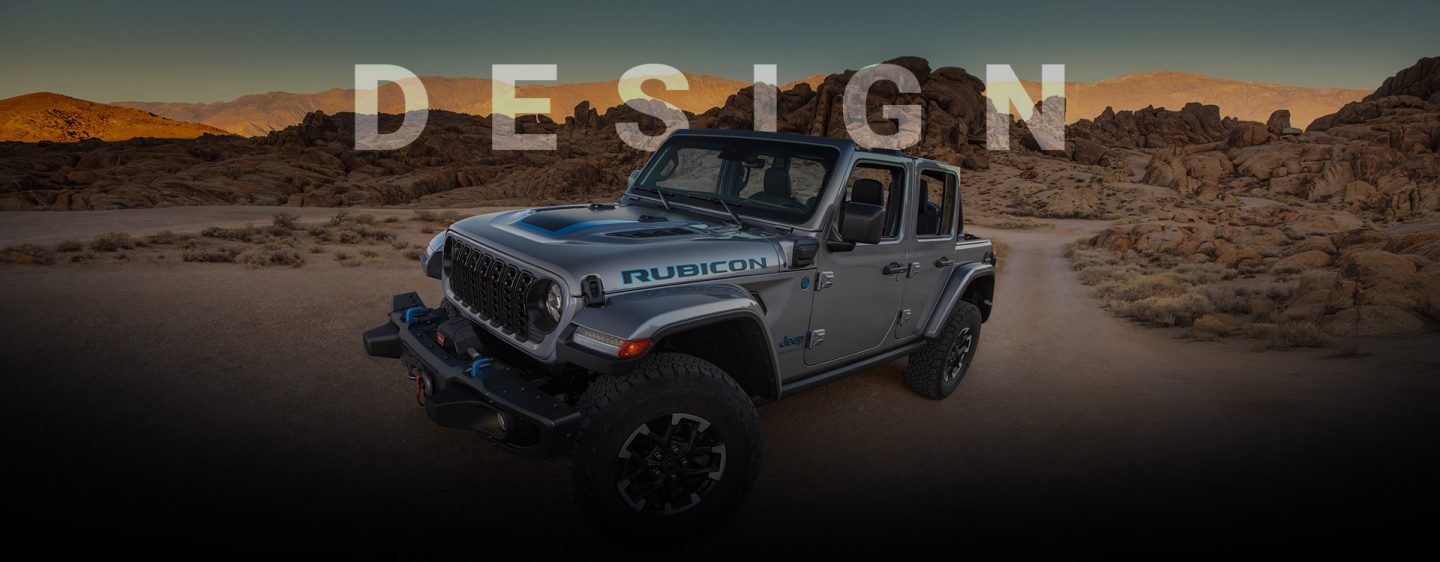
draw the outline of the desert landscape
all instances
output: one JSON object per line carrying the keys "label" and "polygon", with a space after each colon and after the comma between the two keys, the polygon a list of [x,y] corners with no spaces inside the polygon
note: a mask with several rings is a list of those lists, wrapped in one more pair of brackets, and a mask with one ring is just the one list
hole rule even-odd
{"label": "desert landscape", "polygon": [[[1150,326],[1185,328],[1192,339],[1250,337],[1274,347],[1334,345],[1336,338],[1432,332],[1440,326],[1440,237],[1439,210],[1440,59],[1423,59],[1362,97],[1311,120],[1305,131],[1292,125],[1290,110],[1277,106],[1262,123],[1223,115],[1217,105],[1191,101],[1178,109],[1104,110],[1068,125],[1065,151],[1041,151],[1022,121],[1012,121],[1017,150],[995,153],[980,145],[988,103],[981,80],[956,67],[932,69],[925,59],[904,57],[890,61],[914,72],[923,87],[919,95],[899,94],[892,85],[878,85],[869,101],[876,130],[895,125],[877,115],[880,104],[921,104],[927,109],[922,141],[913,151],[966,168],[966,221],[980,226],[1044,230],[1054,218],[1109,221],[1095,236],[1070,245],[1066,256],[1110,311]],[[70,211],[232,205],[286,208],[355,207],[431,209],[520,206],[612,200],[647,154],[624,145],[611,130],[616,122],[636,121],[656,132],[656,120],[621,104],[599,111],[586,100],[561,122],[537,115],[520,118],[521,131],[557,133],[561,149],[551,152],[490,151],[489,117],[436,110],[423,137],[401,151],[354,151],[351,115],[311,112],[298,124],[251,138],[204,133],[200,138],[0,144],[0,207],[10,211]],[[346,253],[326,245],[372,244],[361,258],[413,254],[415,241],[402,239],[365,213],[301,228],[293,211],[278,210],[249,228],[157,233],[130,241],[127,231],[8,246],[5,260],[17,263],[79,263],[148,256],[158,247],[181,246],[185,251],[153,257],[191,261],[235,261],[252,266],[303,265],[305,255]],[[852,71],[796,83],[780,93],[780,131],[844,136],[838,100]],[[690,116],[693,127],[748,128],[752,122],[751,87],[729,94],[721,105]]]}
{"label": "desert landscape", "polygon": [[[1368,522],[1405,530],[1420,523],[1402,515],[1425,495],[1406,483],[1432,481],[1440,310],[1440,57],[1424,58],[1368,91],[1286,88],[1162,72],[1124,78],[1175,86],[1170,98],[1139,99],[1121,83],[1076,84],[1067,115],[1065,150],[1041,151],[1023,121],[1011,121],[1011,151],[985,150],[986,85],[965,70],[905,56],[892,60],[920,78],[920,95],[877,84],[869,99],[872,127],[886,133],[881,104],[921,104],[926,110],[921,143],[909,151],[961,166],[965,229],[998,240],[1001,258],[996,317],[987,325],[984,351],[953,401],[896,410],[903,360],[761,410],[774,455],[754,497],[726,533],[773,534],[799,512],[846,532],[863,533],[933,513],[906,532],[939,531],[959,523],[1006,538],[1038,524],[1059,544],[1102,524],[1161,539],[1261,530],[1282,534],[1344,529],[1362,517],[1332,505],[1358,506]],[[439,512],[484,524],[554,524],[588,537],[578,519],[553,520],[565,508],[553,465],[534,466],[477,448],[476,436],[431,431],[407,402],[403,374],[360,353],[357,334],[377,322],[390,294],[414,290],[434,301],[439,289],[414,266],[420,246],[460,216],[519,206],[613,200],[648,155],[620,142],[613,124],[636,121],[652,135],[663,126],[588,84],[555,98],[571,111],[519,118],[521,132],[558,134],[559,151],[492,151],[487,107],[446,91],[436,78],[428,127],[418,140],[400,151],[356,152],[345,90],[279,100],[272,94],[220,104],[122,103],[102,111],[133,111],[167,127],[191,127],[174,138],[136,126],[127,140],[79,129],[73,134],[10,133],[16,127],[66,130],[85,119],[24,121],[0,108],[0,156],[0,307],[14,319],[0,365],[18,376],[5,408],[14,420],[45,419],[47,389],[64,386],[70,406],[114,413],[35,425],[26,443],[54,454],[32,469],[81,477],[72,460],[119,454],[129,459],[112,474],[78,484],[86,493],[128,506],[157,486],[179,491],[144,512],[163,521],[185,513],[249,512],[291,495],[305,500],[285,521],[351,508],[338,520],[394,523],[423,496],[448,495]],[[844,137],[841,108],[848,71],[789,83],[779,95],[779,131]],[[694,127],[750,128],[753,91],[744,82],[694,79],[682,106]],[[954,442],[937,448],[909,431],[925,426],[962,428]],[[922,478],[893,479],[887,456],[914,458]],[[1176,526],[1148,514],[1226,512]],[[68,442],[109,442],[94,452],[62,452]],[[836,520],[857,504],[875,518]],[[193,460],[171,466],[175,447],[194,453]],[[859,489],[843,501],[824,489]],[[482,498],[501,509],[478,508],[463,499]],[[96,374],[95,360],[120,368]],[[1066,532],[1067,520],[1093,519]]]}

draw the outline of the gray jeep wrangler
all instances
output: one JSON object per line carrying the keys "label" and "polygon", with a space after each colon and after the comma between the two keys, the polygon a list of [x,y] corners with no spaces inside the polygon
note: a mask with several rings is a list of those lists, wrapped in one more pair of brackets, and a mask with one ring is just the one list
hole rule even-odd
{"label": "gray jeep wrangler", "polygon": [[393,297],[387,323],[363,334],[365,349],[374,356],[400,359],[415,385],[415,397],[436,424],[480,432],[501,449],[532,458],[567,457],[565,473],[578,504],[591,520],[607,527],[692,526],[721,516],[740,501],[758,473],[762,443],[756,407],[908,355],[905,383],[921,396],[939,401],[953,392],[975,358],[982,324],[991,312],[996,257],[990,241],[963,233],[958,168],[892,151],[862,150],[849,140],[748,131],[681,130],[661,146],[615,204],[572,205],[502,212],[462,219],[432,241],[421,260],[423,270],[443,284],[443,302],[431,309],[414,292]]}

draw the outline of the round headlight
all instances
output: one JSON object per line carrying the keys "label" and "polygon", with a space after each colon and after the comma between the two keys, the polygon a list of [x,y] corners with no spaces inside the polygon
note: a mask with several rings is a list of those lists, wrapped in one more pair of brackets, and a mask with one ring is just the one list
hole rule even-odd
{"label": "round headlight", "polygon": [[531,329],[538,333],[548,333],[555,329],[559,322],[563,312],[565,300],[563,292],[557,283],[547,280],[540,280],[530,285],[526,295],[526,302],[527,314]]}
{"label": "round headlight", "polygon": [[553,322],[559,322],[563,306],[563,296],[558,284],[550,283],[546,296],[545,303],[545,311]]}

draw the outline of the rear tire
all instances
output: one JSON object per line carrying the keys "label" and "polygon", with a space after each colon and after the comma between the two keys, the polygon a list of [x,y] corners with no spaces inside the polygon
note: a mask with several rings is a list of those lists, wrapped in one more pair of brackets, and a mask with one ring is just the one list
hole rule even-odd
{"label": "rear tire", "polygon": [[967,372],[978,349],[981,325],[981,314],[978,308],[969,302],[961,301],[956,305],[938,338],[930,341],[910,356],[905,376],[906,385],[919,395],[934,400],[941,400],[953,393]]}
{"label": "rear tire", "polygon": [[593,381],[576,404],[583,416],[577,442],[564,467],[565,478],[578,507],[591,523],[607,531],[627,532],[662,530],[688,535],[725,516],[742,501],[759,472],[763,439],[756,410],[748,395],[718,367],[702,359],[679,353],[660,353],[647,358],[633,373],[620,376],[602,376]]}

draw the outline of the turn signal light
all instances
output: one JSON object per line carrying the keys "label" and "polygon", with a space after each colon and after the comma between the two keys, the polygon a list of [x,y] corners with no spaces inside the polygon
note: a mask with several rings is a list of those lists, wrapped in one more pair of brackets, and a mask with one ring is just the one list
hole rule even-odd
{"label": "turn signal light", "polygon": [[638,340],[626,340],[622,342],[617,351],[617,357],[623,359],[633,358],[644,354],[649,348],[652,342],[648,339],[640,339]]}

